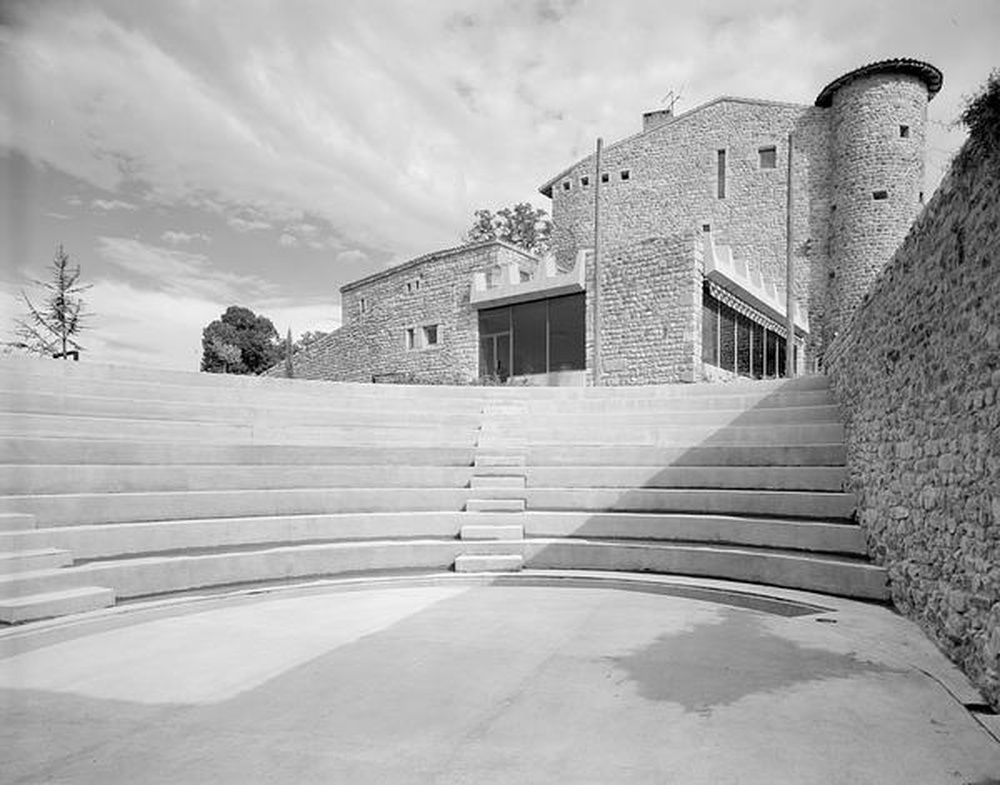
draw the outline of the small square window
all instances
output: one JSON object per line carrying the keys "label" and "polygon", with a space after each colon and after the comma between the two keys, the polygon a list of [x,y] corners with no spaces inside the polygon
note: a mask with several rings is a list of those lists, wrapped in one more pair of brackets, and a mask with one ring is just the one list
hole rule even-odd
{"label": "small square window", "polygon": [[910,126],[902,124],[899,127],[899,134],[900,138],[909,138],[910,134]]}
{"label": "small square window", "polygon": [[437,325],[427,325],[422,328],[423,334],[423,344],[425,347],[438,345],[439,334],[438,327]]}
{"label": "small square window", "polygon": [[775,169],[777,161],[776,154],[776,146],[767,146],[759,148],[759,165],[761,169]]}
{"label": "small square window", "polygon": [[562,187],[563,185],[563,190],[566,191],[570,190],[571,184],[569,180],[563,182]]}
{"label": "small square window", "polygon": [[706,223],[702,225],[702,229],[703,233],[707,233],[711,232],[711,225],[708,223]]}
{"label": "small square window", "polygon": [[589,176],[584,176],[580,178],[580,180],[581,186],[586,187],[588,188],[590,179]]}
{"label": "small square window", "polygon": [[884,200],[888,199],[888,192],[885,190],[878,190],[873,192],[872,196],[873,200]]}
{"label": "small square window", "polygon": [[605,172],[601,174],[601,182],[604,183],[608,183],[610,179],[610,174]]}
{"label": "small square window", "polygon": [[620,177],[622,181],[628,181],[630,178],[630,170],[622,170],[620,173]]}
{"label": "small square window", "polygon": [[405,333],[405,346],[406,350],[414,350],[416,347],[416,328],[406,328]]}

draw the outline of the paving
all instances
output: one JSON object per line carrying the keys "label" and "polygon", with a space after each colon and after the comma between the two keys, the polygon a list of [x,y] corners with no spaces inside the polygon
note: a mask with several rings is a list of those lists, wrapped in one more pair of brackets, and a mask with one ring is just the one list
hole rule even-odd
{"label": "paving", "polygon": [[1000,779],[1000,745],[962,704],[976,701],[975,693],[914,626],[884,607],[794,591],[682,578],[622,576],[602,581],[579,572],[346,582],[136,604],[0,632],[0,781],[126,783],[721,783],[985,784]]}

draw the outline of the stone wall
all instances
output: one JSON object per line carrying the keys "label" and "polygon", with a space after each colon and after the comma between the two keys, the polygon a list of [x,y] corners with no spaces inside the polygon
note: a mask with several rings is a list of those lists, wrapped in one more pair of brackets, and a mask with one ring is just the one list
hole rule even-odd
{"label": "stone wall", "polygon": [[[473,272],[509,263],[532,267],[537,266],[537,260],[526,252],[501,242],[492,241],[447,250],[427,255],[345,286],[341,291],[343,326],[327,338],[295,358],[294,371],[297,378],[368,382],[374,380],[438,383],[468,383],[478,377],[478,312],[469,304]],[[438,344],[431,346],[422,346],[422,329],[430,325],[437,326]],[[406,330],[414,328],[417,346],[407,348]]]}
{"label": "stone wall", "polygon": [[[810,319],[823,310],[828,267],[829,202],[829,133],[828,110],[816,107],[741,99],[723,98],[681,115],[660,126],[606,147],[602,155],[602,172],[609,180],[601,183],[602,254],[612,258],[619,250],[645,238],[689,236],[699,233],[708,225],[719,243],[731,246],[736,256],[749,261],[775,282],[784,283],[785,269],[787,137],[794,133],[793,196],[797,298],[811,304]],[[578,248],[593,246],[594,156],[583,159],[552,182],[553,245],[562,264],[573,258]],[[726,150],[726,197],[718,198],[718,150]],[[760,149],[775,147],[775,168],[761,168]]]}
{"label": "stone wall", "polygon": [[832,205],[837,209],[833,212],[830,238],[832,250],[831,289],[832,298],[829,329],[831,335],[849,318],[885,263],[902,241],[920,208],[924,174],[925,131],[928,97],[927,85],[918,77],[899,74],[879,74],[850,82],[835,93],[832,103]]}
{"label": "stone wall", "polygon": [[602,383],[611,386],[695,381],[700,379],[700,314],[702,273],[695,264],[694,241],[689,237],[651,238],[621,248],[601,258]]}
{"label": "stone wall", "polygon": [[900,610],[918,621],[986,694],[995,707],[1000,705],[1000,392],[1000,155],[971,154],[968,143],[951,171],[828,354],[827,367],[845,414],[851,486],[858,498],[859,514],[874,559],[888,567],[894,602]]}

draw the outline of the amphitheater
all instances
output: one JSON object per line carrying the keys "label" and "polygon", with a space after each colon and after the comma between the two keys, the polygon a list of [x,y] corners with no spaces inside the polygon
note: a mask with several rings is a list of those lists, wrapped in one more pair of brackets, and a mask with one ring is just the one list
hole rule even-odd
{"label": "amphitheater", "polygon": [[1000,771],[1000,748],[968,711],[983,699],[914,626],[889,611],[886,570],[870,562],[845,481],[844,426],[826,378],[621,388],[362,385],[241,377],[8,358],[1,364],[0,665],[6,781],[645,782],[987,782]]}

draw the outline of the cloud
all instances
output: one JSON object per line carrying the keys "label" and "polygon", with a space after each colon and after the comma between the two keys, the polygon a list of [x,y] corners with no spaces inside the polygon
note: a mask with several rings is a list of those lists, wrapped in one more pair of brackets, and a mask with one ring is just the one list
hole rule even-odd
{"label": "cloud", "polygon": [[264,220],[256,219],[247,219],[236,216],[227,219],[227,224],[234,229],[240,232],[245,232],[270,229],[272,228],[272,224]]}
{"label": "cloud", "polygon": [[95,199],[91,203],[92,207],[99,210],[108,212],[117,210],[132,211],[137,209],[136,205],[122,200],[112,199],[113,200]]}
{"label": "cloud", "polygon": [[99,237],[98,251],[104,260],[148,285],[152,282],[156,284],[156,289],[176,297],[196,297],[212,301],[220,305],[252,299],[273,296],[278,290],[276,285],[257,277],[223,270],[206,255],[151,245],[132,238]]}
{"label": "cloud", "polygon": [[297,247],[300,243],[298,239],[294,235],[287,233],[282,233],[280,236],[278,241],[279,245],[286,247]]}
{"label": "cloud", "polygon": [[63,213],[51,211],[48,211],[44,214],[48,217],[58,220],[67,220],[72,217]]}
{"label": "cloud", "polygon": [[369,256],[360,250],[355,249],[342,252],[336,255],[335,262],[339,265],[358,265],[369,261]]}
{"label": "cloud", "polygon": [[160,239],[172,245],[179,245],[188,244],[196,240],[207,243],[211,243],[211,238],[204,233],[199,232],[189,233],[177,230],[167,230],[162,233]]}

